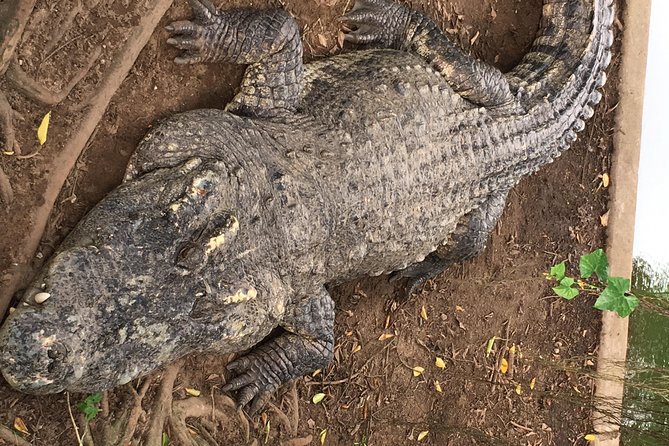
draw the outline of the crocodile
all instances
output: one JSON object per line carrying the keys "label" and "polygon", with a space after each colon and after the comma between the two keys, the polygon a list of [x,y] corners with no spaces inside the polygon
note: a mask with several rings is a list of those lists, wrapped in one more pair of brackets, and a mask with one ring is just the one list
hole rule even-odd
{"label": "crocodile", "polygon": [[335,306],[327,287],[359,277],[387,274],[411,288],[454,263],[480,253],[500,216],[511,187],[567,150],[599,102],[611,57],[613,0],[545,0],[539,33],[530,50],[512,71],[505,73],[468,55],[423,14],[387,0],[358,0],[343,18],[346,41],[356,49],[305,64],[299,29],[294,19],[283,10],[218,9],[207,0],[189,0],[195,17],[167,25],[168,43],[180,50],[176,64],[223,62],[248,65],[238,91],[225,109],[201,109],[178,114],[156,125],[142,140],[130,160],[124,180],[81,220],[38,274],[0,330],[0,368],[9,385],[28,393],[91,392],[119,386],[192,352],[248,352],[229,363],[230,378],[222,390],[236,393],[237,403],[255,413],[282,384],[328,365],[333,355]]}

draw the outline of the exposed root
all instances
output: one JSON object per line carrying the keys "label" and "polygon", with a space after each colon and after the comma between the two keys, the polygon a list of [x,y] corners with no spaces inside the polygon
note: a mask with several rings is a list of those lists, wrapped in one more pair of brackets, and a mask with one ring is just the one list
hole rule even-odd
{"label": "exposed root", "polygon": [[[177,442],[185,446],[196,445],[207,445],[212,444],[213,436],[207,429],[213,430],[217,429],[214,421],[229,426],[240,425],[235,422],[244,417],[243,413],[237,409],[235,403],[229,398],[221,395],[213,399],[214,401],[197,398],[190,398],[173,402],[172,415],[170,418],[170,426],[172,434]],[[200,418],[204,421],[201,425],[204,429],[197,435],[192,434],[186,423],[187,418]],[[242,435],[247,443],[249,441],[250,431],[243,429]],[[208,425],[208,429],[204,427]]]}
{"label": "exposed root", "polygon": [[0,34],[3,38],[0,41],[0,75],[4,72],[6,65],[13,59],[14,53],[21,39],[24,30],[35,4],[35,0],[10,0],[5,2],[5,10],[7,15],[0,16]]}
{"label": "exposed root", "polygon": [[9,179],[0,166],[0,200],[3,202],[5,206],[9,205],[13,200],[13,190]]}
{"label": "exposed root", "polygon": [[0,440],[10,445],[19,446],[30,446],[30,443],[20,437],[17,433],[6,427],[0,424]]}
{"label": "exposed root", "polygon": [[53,93],[26,74],[15,60],[11,63],[6,73],[6,78],[10,81],[14,88],[28,98],[36,102],[46,105],[52,106],[61,102],[69,95],[72,90],[89,72],[101,54],[101,47],[97,47],[93,52],[90,57],[87,64],[79,70],[66,86],[59,93]]}
{"label": "exposed root", "polygon": [[183,365],[184,360],[178,360],[170,365],[165,369],[159,391],[158,392],[152,413],[152,419],[146,435],[146,446],[161,446],[163,429],[166,419],[170,416],[172,405],[172,394],[175,381],[180,370]]}
{"label": "exposed root", "polygon": [[134,391],[134,388],[131,387],[133,393],[134,401],[133,406],[128,417],[126,428],[120,443],[122,445],[130,444],[133,436],[137,428],[138,422],[142,413],[143,413],[142,402],[150,386],[153,382],[153,377],[149,376],[145,380],[142,385],[139,392]]}

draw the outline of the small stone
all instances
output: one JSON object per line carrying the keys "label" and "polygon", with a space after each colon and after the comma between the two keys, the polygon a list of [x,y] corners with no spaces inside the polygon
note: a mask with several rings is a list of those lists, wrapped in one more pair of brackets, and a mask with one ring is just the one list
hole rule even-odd
{"label": "small stone", "polygon": [[34,299],[35,303],[40,304],[44,303],[44,302],[51,297],[50,293],[45,292],[42,292],[35,294]]}

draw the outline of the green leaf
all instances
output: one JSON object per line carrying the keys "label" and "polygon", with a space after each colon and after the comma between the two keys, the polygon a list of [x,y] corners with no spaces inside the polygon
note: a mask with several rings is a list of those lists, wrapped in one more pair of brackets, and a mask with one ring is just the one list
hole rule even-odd
{"label": "green leaf", "polygon": [[562,262],[558,264],[551,267],[549,275],[553,278],[558,281],[561,281],[565,276],[566,270],[566,266],[565,261],[562,261]]}
{"label": "green leaf", "polygon": [[595,303],[594,307],[601,310],[607,310],[616,312],[621,317],[626,317],[630,315],[639,304],[638,298],[632,294],[628,293],[630,286],[630,280],[622,277],[609,277],[607,281],[608,285],[601,294]]}
{"label": "green leaf", "polygon": [[580,270],[581,278],[588,279],[594,272],[601,282],[607,282],[609,265],[606,253],[601,248],[591,253],[580,257],[580,262],[579,266]]}
{"label": "green leaf", "polygon": [[573,287],[574,279],[570,277],[564,277],[560,282],[558,286],[553,288],[553,290],[557,295],[562,297],[568,300],[575,298],[579,294],[579,290]]}
{"label": "green leaf", "polygon": [[86,421],[89,422],[94,419],[101,410],[98,406],[102,399],[102,393],[95,393],[88,396],[77,406],[79,410],[84,416]]}
{"label": "green leaf", "polygon": [[169,437],[167,433],[163,432],[161,442],[161,446],[168,446],[169,444]]}

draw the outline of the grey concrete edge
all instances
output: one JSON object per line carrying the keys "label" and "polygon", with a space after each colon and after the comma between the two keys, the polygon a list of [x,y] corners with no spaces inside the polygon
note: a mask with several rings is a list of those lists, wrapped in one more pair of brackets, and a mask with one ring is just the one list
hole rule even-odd
{"label": "grey concrete edge", "polygon": [[[651,0],[627,0],[622,18],[623,28],[621,62],[619,86],[619,102],[616,111],[613,159],[611,175],[607,252],[612,276],[630,277],[632,272],[633,244],[641,131]],[[594,444],[601,446],[618,446],[620,442],[620,429],[629,318],[619,318],[615,313],[604,311],[602,317],[595,395],[596,407],[592,419],[596,437]]]}

